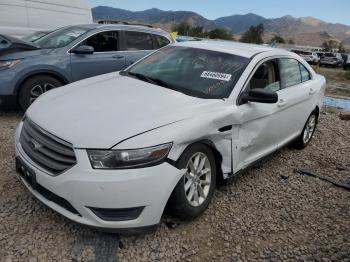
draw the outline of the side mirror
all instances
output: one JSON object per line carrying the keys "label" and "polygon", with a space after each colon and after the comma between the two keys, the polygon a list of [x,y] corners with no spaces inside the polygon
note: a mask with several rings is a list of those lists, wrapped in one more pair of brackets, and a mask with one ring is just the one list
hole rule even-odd
{"label": "side mirror", "polygon": [[72,50],[71,53],[78,54],[93,54],[94,52],[94,48],[91,46],[86,45],[83,45],[79,46]]}
{"label": "side mirror", "polygon": [[260,89],[254,89],[247,91],[243,93],[240,100],[244,103],[248,102],[267,103],[277,103],[278,101],[278,94],[275,92],[268,90],[262,89],[258,88]]}

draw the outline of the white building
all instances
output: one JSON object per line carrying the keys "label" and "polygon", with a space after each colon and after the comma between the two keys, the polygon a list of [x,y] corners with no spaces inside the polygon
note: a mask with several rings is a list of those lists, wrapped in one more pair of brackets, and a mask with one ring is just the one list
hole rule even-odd
{"label": "white building", "polygon": [[92,23],[92,18],[91,9],[85,0],[7,0],[0,0],[0,34],[5,34],[19,37],[27,35],[36,31],[53,30],[64,26],[77,24]]}

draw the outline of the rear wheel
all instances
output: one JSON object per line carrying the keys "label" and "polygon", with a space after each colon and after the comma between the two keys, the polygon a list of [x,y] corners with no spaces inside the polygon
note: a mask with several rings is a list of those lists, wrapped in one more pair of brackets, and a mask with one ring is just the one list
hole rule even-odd
{"label": "rear wheel", "polygon": [[176,186],[169,200],[168,207],[171,213],[178,218],[185,220],[190,220],[202,214],[207,208],[212,198],[216,184],[216,168],[214,156],[211,150],[206,146],[202,144],[195,144],[186,149],[180,158],[179,163],[179,168],[187,170]]}
{"label": "rear wheel", "polygon": [[307,121],[300,136],[297,139],[292,145],[293,145],[293,147],[300,149],[305,148],[310,142],[316,129],[317,123],[317,114],[315,110],[314,112],[312,112]]}
{"label": "rear wheel", "polygon": [[48,91],[57,87],[63,86],[62,85],[62,83],[55,78],[50,76],[44,75],[37,75],[39,76],[35,76],[28,79],[22,84],[21,89],[19,95],[19,103],[22,110],[25,111],[39,96]]}

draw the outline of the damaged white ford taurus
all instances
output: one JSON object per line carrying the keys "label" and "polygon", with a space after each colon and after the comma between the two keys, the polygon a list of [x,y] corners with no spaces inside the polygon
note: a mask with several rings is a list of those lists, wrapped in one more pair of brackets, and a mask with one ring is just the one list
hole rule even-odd
{"label": "damaged white ford taurus", "polygon": [[166,205],[172,214],[183,219],[191,219],[201,214],[207,207],[213,195],[217,182],[233,176],[265,156],[290,143],[300,148],[304,147],[310,142],[316,127],[326,84],[324,77],[319,75],[299,56],[282,50],[259,46],[217,41],[194,41],[171,45],[161,49],[141,60],[124,71],[103,75],[77,82],[49,92],[38,99],[28,110],[16,133],[16,165],[22,181],[31,193],[48,206],[70,219],[89,226],[118,230],[149,229],[158,224]]}

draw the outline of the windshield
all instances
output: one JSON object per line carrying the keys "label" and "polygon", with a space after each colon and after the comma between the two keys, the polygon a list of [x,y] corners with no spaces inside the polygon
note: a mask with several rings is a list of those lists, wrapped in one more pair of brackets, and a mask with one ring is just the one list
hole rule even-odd
{"label": "windshield", "polygon": [[90,29],[82,27],[68,27],[60,29],[59,29],[41,38],[34,42],[37,44],[37,45],[44,49],[49,49],[60,48],[66,46],[85,33],[90,30]]}
{"label": "windshield", "polygon": [[141,80],[149,82],[190,95],[202,98],[225,98],[229,96],[236,83],[250,60],[247,58],[225,53],[194,48],[175,46],[168,46],[157,51],[133,66],[126,73],[130,76],[139,78]]}
{"label": "windshield", "polygon": [[41,31],[37,31],[39,32],[35,32],[27,36],[22,37],[22,41],[23,40],[30,42],[34,42],[41,38],[49,33],[50,32]]}

